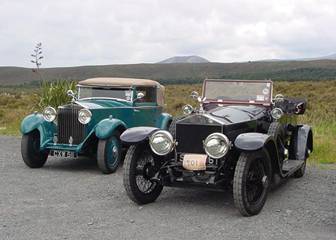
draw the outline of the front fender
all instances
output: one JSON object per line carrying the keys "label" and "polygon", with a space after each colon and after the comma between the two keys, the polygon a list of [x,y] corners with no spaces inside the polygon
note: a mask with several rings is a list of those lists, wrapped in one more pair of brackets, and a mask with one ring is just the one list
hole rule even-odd
{"label": "front fender", "polygon": [[96,125],[95,130],[95,135],[100,139],[106,139],[110,137],[116,129],[123,131],[124,130],[127,128],[126,124],[122,121],[118,119],[113,119],[113,118],[111,119],[105,119],[101,121]]}
{"label": "front fender", "polygon": [[40,133],[40,144],[42,150],[46,144],[51,141],[52,141],[54,134],[56,131],[56,126],[54,122],[49,122],[45,121],[42,115],[43,114],[33,114],[26,116],[21,123],[21,125],[20,130],[23,135],[27,134],[37,129]]}
{"label": "front fender", "polygon": [[126,144],[131,145],[141,142],[148,139],[150,135],[154,132],[161,129],[153,127],[135,127],[133,128],[127,129],[120,137],[121,141]]}
{"label": "front fender", "polygon": [[266,134],[258,133],[250,132],[252,133],[245,133],[238,135],[239,136],[235,139],[234,144],[235,147],[241,150],[248,151],[253,151],[258,150],[264,147],[267,142],[272,140],[274,139],[270,136]]}
{"label": "front fender", "polygon": [[239,134],[234,143],[235,147],[242,151],[254,151],[259,150],[263,148],[267,151],[269,155],[271,160],[272,172],[274,173],[278,173],[282,176],[285,176],[282,170],[282,169],[279,157],[278,152],[277,146],[273,137],[269,135],[260,133],[249,133]]}
{"label": "front fender", "polygon": [[161,113],[157,123],[156,126],[161,129],[168,130],[169,126],[169,124],[170,124],[172,120],[172,116],[170,114],[166,113]]}

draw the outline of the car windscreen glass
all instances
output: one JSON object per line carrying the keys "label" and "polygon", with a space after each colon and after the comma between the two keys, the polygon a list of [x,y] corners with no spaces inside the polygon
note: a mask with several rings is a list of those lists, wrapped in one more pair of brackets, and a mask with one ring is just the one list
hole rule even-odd
{"label": "car windscreen glass", "polygon": [[212,100],[220,102],[231,101],[240,101],[252,103],[255,102],[270,103],[272,95],[272,87],[271,82],[262,81],[258,82],[252,81],[218,81],[206,80],[204,88],[204,96],[208,100]]}
{"label": "car windscreen glass", "polygon": [[128,101],[132,101],[132,91],[131,89],[123,88],[111,88],[91,87],[79,87],[79,99],[88,98],[113,98],[120,99]]}

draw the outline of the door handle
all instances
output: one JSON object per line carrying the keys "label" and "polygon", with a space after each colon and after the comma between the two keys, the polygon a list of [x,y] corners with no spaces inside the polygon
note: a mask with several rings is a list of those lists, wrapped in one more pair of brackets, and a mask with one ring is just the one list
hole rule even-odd
{"label": "door handle", "polygon": [[140,112],[140,110],[136,109],[134,109],[134,112]]}

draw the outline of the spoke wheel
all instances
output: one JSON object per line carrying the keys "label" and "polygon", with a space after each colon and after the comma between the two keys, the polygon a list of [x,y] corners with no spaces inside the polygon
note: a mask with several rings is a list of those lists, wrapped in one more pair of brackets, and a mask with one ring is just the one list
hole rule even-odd
{"label": "spoke wheel", "polygon": [[266,201],[268,191],[270,183],[271,176],[270,175],[270,160],[268,155],[266,151],[262,150],[254,152],[245,152],[241,153],[236,166],[234,177],[233,185],[233,189],[234,201],[236,206],[242,215],[246,216],[250,216],[258,214],[262,209]]}
{"label": "spoke wheel", "polygon": [[163,188],[163,186],[159,182],[151,180],[159,170],[159,166],[156,162],[148,146],[144,144],[130,146],[128,150],[125,158],[124,169],[124,176],[123,180],[125,189],[130,199],[139,204],[144,204],[154,202],[160,194]]}

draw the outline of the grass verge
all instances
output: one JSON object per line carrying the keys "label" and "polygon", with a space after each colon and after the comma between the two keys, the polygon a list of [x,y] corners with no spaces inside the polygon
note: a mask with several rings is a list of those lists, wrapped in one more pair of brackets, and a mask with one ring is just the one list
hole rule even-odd
{"label": "grass verge", "polygon": [[[300,82],[275,82],[275,93],[280,93],[286,96],[303,97],[308,99],[308,108],[305,114],[299,117],[299,122],[313,126],[314,136],[314,151],[309,160],[310,164],[325,164],[336,163],[336,106],[335,102],[336,96],[336,81],[304,81]],[[40,110],[41,91],[38,89],[22,89],[0,88],[0,135],[20,135],[19,128],[22,120],[27,114]],[[180,115],[182,106],[186,104],[190,104],[195,106],[195,102],[189,96],[192,91],[195,90],[201,93],[201,84],[187,85],[170,85],[166,86],[166,111],[174,115]]]}

